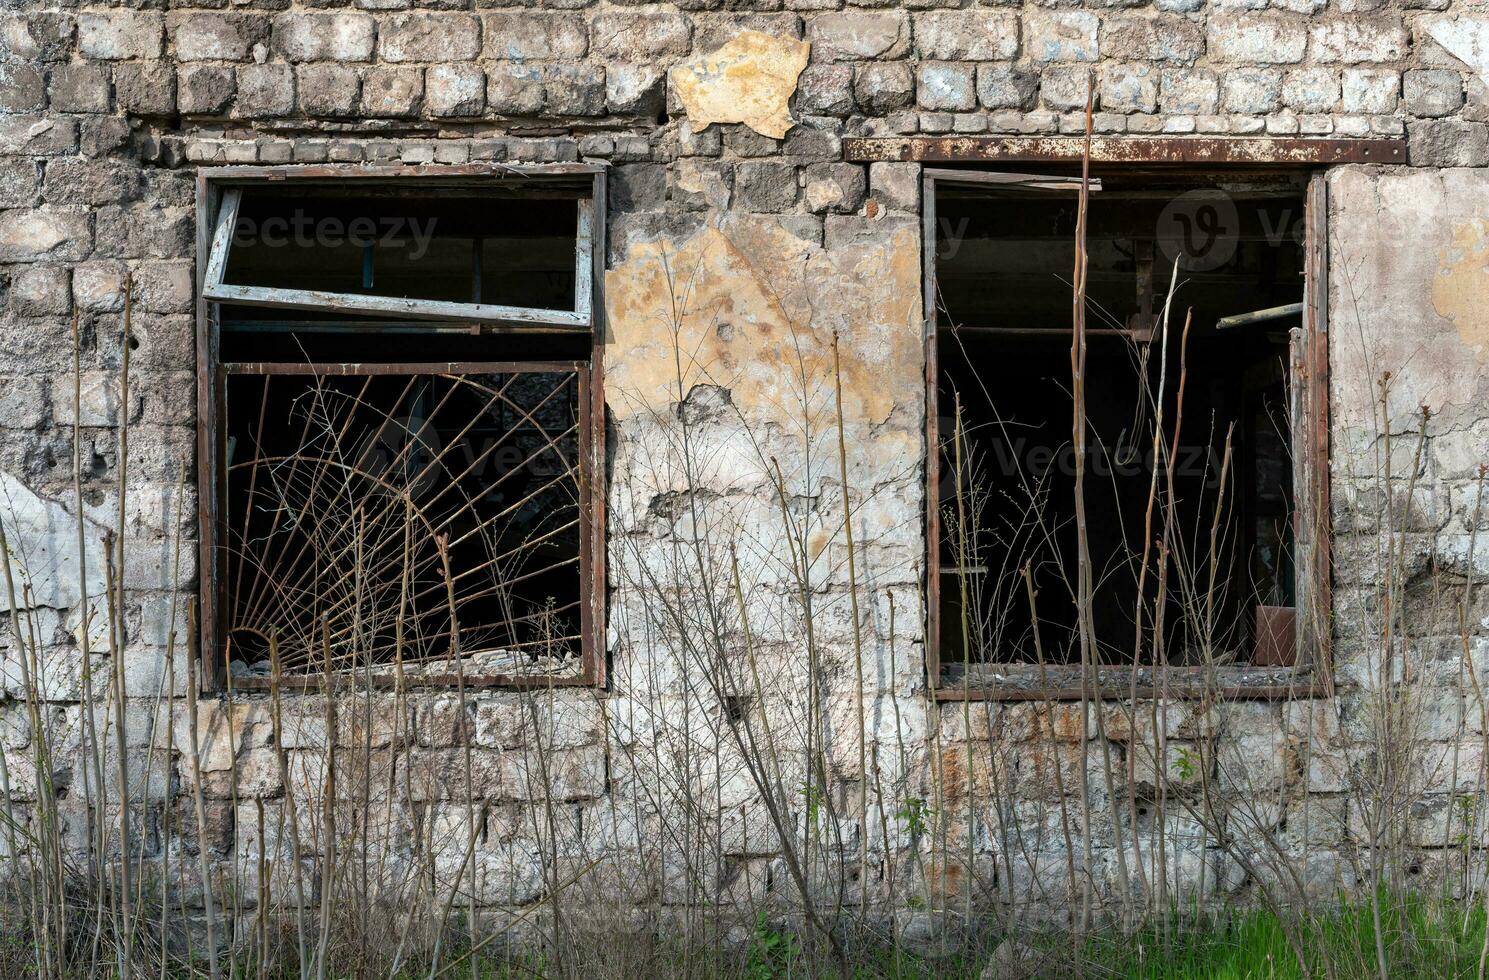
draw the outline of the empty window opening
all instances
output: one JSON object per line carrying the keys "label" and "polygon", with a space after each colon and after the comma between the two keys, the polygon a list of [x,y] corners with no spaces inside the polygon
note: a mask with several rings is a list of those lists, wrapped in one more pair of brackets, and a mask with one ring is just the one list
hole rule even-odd
{"label": "empty window opening", "polygon": [[[1085,503],[1093,597],[1090,611],[1098,662],[1200,665],[1290,663],[1296,590],[1294,456],[1291,440],[1304,295],[1305,186],[1287,176],[1232,183],[1103,173],[1100,190],[1090,195],[1088,226]],[[1074,187],[969,184],[940,179],[935,194],[937,496],[940,665],[1080,662],[1076,593],[1078,549],[1071,362],[1073,274],[1078,199]],[[1164,303],[1178,258],[1177,283],[1165,330]]]}
{"label": "empty window opening", "polygon": [[287,188],[248,195],[240,209],[235,243],[223,277],[228,284],[555,309],[574,309],[574,242],[578,212],[576,200],[524,200],[488,195],[374,195],[366,191],[331,193]]}
{"label": "empty window opening", "polygon": [[210,636],[224,666],[242,687],[268,684],[276,655],[282,680],[352,672],[387,683],[594,681],[600,524],[591,484],[596,438],[592,312],[592,197],[588,175],[581,181],[520,181],[521,186],[439,187],[439,182],[253,185],[222,190],[206,277],[211,396],[206,400],[213,515],[204,534]]}

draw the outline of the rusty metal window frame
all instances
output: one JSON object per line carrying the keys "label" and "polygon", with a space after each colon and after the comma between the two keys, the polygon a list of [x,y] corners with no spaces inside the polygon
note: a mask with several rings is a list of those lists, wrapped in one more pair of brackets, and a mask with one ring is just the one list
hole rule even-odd
{"label": "rusty metal window frame", "polygon": [[[1206,172],[1218,172],[1221,164],[1254,164],[1259,156],[1275,167],[1307,168],[1304,324],[1294,339],[1294,438],[1295,530],[1299,542],[1294,583],[1297,591],[1297,667],[1261,668],[1244,666],[1168,666],[1156,671],[1138,666],[1137,697],[1200,697],[1213,694],[1230,699],[1280,700],[1333,695],[1326,164],[1399,152],[1395,141],[1285,141],[1274,153],[1250,145],[1233,153],[1223,141],[1205,140],[1204,153],[1144,159],[1140,153],[1107,147],[1102,154],[1111,167],[1199,163]],[[925,667],[936,700],[1004,700],[1005,701],[1129,698],[1134,692],[1133,666],[1098,666],[1095,686],[1080,684],[1079,667],[1059,669],[1034,664],[991,663],[980,666],[977,679],[949,680],[941,663],[936,191],[939,183],[993,185],[1008,190],[1067,192],[1079,188],[1079,179],[924,166],[921,173],[924,372],[925,398]],[[937,162],[1065,162],[1083,141],[991,138],[970,147],[952,141],[860,140],[844,150],[848,158],[933,160]]]}
{"label": "rusty metal window frame", "polygon": [[[464,676],[465,685],[480,687],[606,686],[605,441],[603,382],[603,271],[605,267],[606,166],[597,163],[521,165],[479,164],[452,166],[346,166],[222,167],[200,170],[196,180],[197,234],[197,462],[199,497],[199,564],[196,622],[201,691],[210,693],[230,688],[249,690],[266,685],[258,678],[236,678],[229,685],[223,621],[224,551],[220,530],[224,468],[225,380],[228,374],[254,371],[352,373],[459,372],[466,369],[504,368],[511,371],[574,370],[579,383],[580,671],[563,676],[493,674]],[[331,303],[282,294],[295,291],[265,289],[279,296],[253,296],[256,287],[224,287],[221,281],[237,206],[244,188],[285,183],[341,185],[348,181],[433,187],[479,187],[489,181],[518,181],[530,178],[540,185],[544,178],[585,181],[576,238],[575,311],[550,311],[487,305],[336,296]],[[221,358],[219,305],[223,303],[336,310],[344,313],[428,321],[431,332],[576,333],[590,336],[590,359],[576,362],[520,361],[337,365],[225,363]],[[428,674],[402,682],[420,686],[453,686],[457,677]],[[286,687],[320,688],[338,679],[285,678]],[[393,678],[372,677],[373,686],[394,686]]]}

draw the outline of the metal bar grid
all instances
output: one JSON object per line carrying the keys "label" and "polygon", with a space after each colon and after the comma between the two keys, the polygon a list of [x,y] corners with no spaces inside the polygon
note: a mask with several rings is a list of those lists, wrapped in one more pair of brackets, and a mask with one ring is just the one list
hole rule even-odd
{"label": "metal bar grid", "polygon": [[[219,530],[228,567],[224,580],[225,660],[248,648],[262,655],[272,635],[288,672],[304,675],[326,664],[385,677],[390,667],[412,683],[429,684],[454,673],[457,658],[471,678],[499,684],[524,674],[484,668],[498,654],[504,664],[538,651],[575,659],[575,670],[554,674],[551,665],[530,678],[545,683],[587,675],[595,646],[588,599],[594,524],[584,514],[590,470],[588,443],[590,381],[586,364],[475,363],[428,365],[293,365],[294,370],[258,373],[241,364],[222,365],[224,388],[235,396],[224,419],[238,459],[226,460]],[[525,582],[545,589],[569,580],[572,599],[560,602],[526,590]],[[444,667],[431,676],[421,673],[429,664]]]}

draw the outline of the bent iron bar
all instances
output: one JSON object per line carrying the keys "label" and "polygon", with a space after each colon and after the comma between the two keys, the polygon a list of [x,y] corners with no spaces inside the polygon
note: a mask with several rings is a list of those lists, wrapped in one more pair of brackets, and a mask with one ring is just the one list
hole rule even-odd
{"label": "bent iron bar", "polygon": [[[225,364],[223,376],[234,391],[227,424],[231,445],[221,532],[226,557],[225,628],[229,656],[248,661],[271,634],[278,637],[285,666],[315,685],[314,668],[326,658],[340,671],[388,674],[395,660],[408,667],[412,684],[441,684],[455,668],[447,654],[452,622],[464,651],[486,651],[463,668],[479,684],[519,683],[526,666],[548,656],[533,682],[574,683],[592,641],[578,614],[585,600],[579,579],[591,549],[579,514],[587,471],[579,433],[588,422],[584,363],[490,362],[435,364]],[[449,543],[456,602],[447,603],[437,555],[440,538]],[[234,681],[251,688],[266,680],[249,674]]]}

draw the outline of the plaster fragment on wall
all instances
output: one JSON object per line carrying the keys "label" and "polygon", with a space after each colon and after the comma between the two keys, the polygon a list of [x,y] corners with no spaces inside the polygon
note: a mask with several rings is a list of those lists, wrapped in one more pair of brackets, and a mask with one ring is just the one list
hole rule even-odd
{"label": "plaster fragment on wall", "polygon": [[[1337,460],[1354,459],[1342,446],[1358,437],[1365,446],[1379,435],[1382,416],[1398,432],[1416,431],[1424,404],[1432,410],[1434,434],[1478,425],[1489,397],[1489,312],[1480,299],[1489,284],[1489,175],[1480,170],[1411,168],[1379,172],[1361,167],[1343,167],[1329,174],[1330,367]],[[1385,371],[1391,376],[1384,417],[1380,405],[1380,382]]]}
{"label": "plaster fragment on wall", "polygon": [[712,123],[744,123],[762,135],[780,140],[793,124],[787,104],[807,63],[810,49],[809,42],[777,37],[748,29],[714,51],[672,68],[671,79],[695,132]]}
{"label": "plaster fragment on wall", "polygon": [[1449,53],[1464,63],[1489,82],[1489,19],[1465,16],[1433,18],[1425,23],[1426,32]]}
{"label": "plaster fragment on wall", "polygon": [[[40,496],[11,474],[0,471],[0,522],[4,523],[17,604],[21,608],[43,607],[64,609],[78,604],[80,579],[77,518],[60,503]],[[83,542],[88,594],[102,595],[105,589],[101,528],[85,520]],[[0,595],[0,602],[8,602],[8,597]]]}

